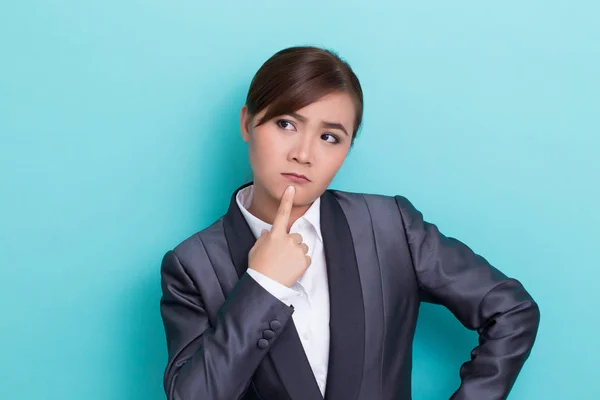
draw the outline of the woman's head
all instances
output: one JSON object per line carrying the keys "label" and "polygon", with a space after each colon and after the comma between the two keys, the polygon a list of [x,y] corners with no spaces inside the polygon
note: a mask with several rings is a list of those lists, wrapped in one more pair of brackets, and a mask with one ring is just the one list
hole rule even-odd
{"label": "woman's head", "polygon": [[[314,47],[292,47],[278,52],[263,64],[252,80],[246,102],[241,112],[241,124],[242,136],[249,146],[249,157],[253,172],[256,195],[262,197],[261,201],[278,200],[288,185],[293,184],[296,188],[295,205],[300,206],[310,204],[325,191],[345,159],[353,143],[362,121],[363,97],[360,83],[348,64],[332,52]],[[285,175],[289,173],[303,175],[308,178],[308,182],[297,182]]]}

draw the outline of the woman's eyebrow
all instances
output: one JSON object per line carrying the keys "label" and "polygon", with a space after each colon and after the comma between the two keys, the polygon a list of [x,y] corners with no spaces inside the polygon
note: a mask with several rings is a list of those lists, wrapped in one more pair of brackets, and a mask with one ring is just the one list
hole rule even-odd
{"label": "woman's eyebrow", "polygon": [[[341,123],[334,122],[322,121],[321,125],[324,127],[332,129],[338,129],[342,131],[348,136],[350,136],[349,135],[347,131]],[[294,112],[289,113],[289,115],[304,123],[304,122],[308,121],[306,117]]]}
{"label": "woman's eyebrow", "polygon": [[334,129],[338,129],[342,131],[348,136],[349,136],[348,132],[347,131],[341,123],[339,123],[323,121],[322,124],[323,127]]}
{"label": "woman's eyebrow", "polygon": [[307,118],[301,115],[294,112],[290,112],[289,115],[304,123],[305,122],[307,121]]}

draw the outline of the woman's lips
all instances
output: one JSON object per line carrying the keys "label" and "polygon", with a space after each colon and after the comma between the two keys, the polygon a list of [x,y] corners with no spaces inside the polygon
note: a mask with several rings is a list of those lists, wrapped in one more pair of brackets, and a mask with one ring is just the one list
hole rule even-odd
{"label": "woman's lips", "polygon": [[289,180],[296,183],[305,184],[310,182],[311,181],[306,178],[295,174],[283,173],[282,174],[283,176]]}

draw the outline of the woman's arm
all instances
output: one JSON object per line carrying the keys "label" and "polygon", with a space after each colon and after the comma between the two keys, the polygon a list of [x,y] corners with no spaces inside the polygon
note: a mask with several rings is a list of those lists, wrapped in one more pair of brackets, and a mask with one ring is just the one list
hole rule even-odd
{"label": "woman's arm", "polygon": [[238,399],[244,395],[259,364],[292,315],[293,309],[287,306],[272,295],[248,275],[244,274],[229,295],[220,309],[214,327],[209,321],[201,293],[173,250],[164,255],[161,270],[162,296],[160,306],[168,347],[168,362],[164,378],[164,385],[168,400],[185,400],[200,399],[223,400]]}
{"label": "woman's arm", "polygon": [[479,333],[479,345],[471,352],[471,361],[464,363],[460,370],[462,382],[457,392],[452,396],[452,400],[490,400],[506,398],[531,350],[537,334],[540,318],[538,305],[519,282],[506,276],[460,241],[443,235],[436,226],[423,220],[422,214],[404,197],[396,195],[396,201],[402,217],[415,271],[422,292],[427,300],[447,307],[460,321],[464,326]]}

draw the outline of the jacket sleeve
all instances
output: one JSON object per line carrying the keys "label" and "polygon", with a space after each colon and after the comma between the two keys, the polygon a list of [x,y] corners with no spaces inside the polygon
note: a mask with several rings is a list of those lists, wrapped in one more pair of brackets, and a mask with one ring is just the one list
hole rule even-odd
{"label": "jacket sleeve", "polygon": [[168,351],[168,361],[164,377],[164,387],[168,400],[185,400],[200,399],[223,400],[238,399],[244,395],[259,364],[276,340],[293,313],[293,308],[287,306],[269,293],[245,272],[219,310],[215,323],[211,325],[203,299],[203,295],[182,264],[174,251],[168,251],[163,258],[161,269],[162,294],[160,308],[166,335]]}
{"label": "jacket sleeve", "polygon": [[444,236],[435,225],[423,220],[422,214],[403,196],[395,196],[402,217],[414,268],[424,300],[446,306],[466,328],[479,332],[479,344],[471,353],[471,360],[463,364],[460,370],[461,385],[450,399],[455,400],[506,399],[524,363],[529,356],[537,334],[540,318],[539,307],[519,281],[508,277],[492,266],[482,257],[473,252],[467,245],[453,238]]}

